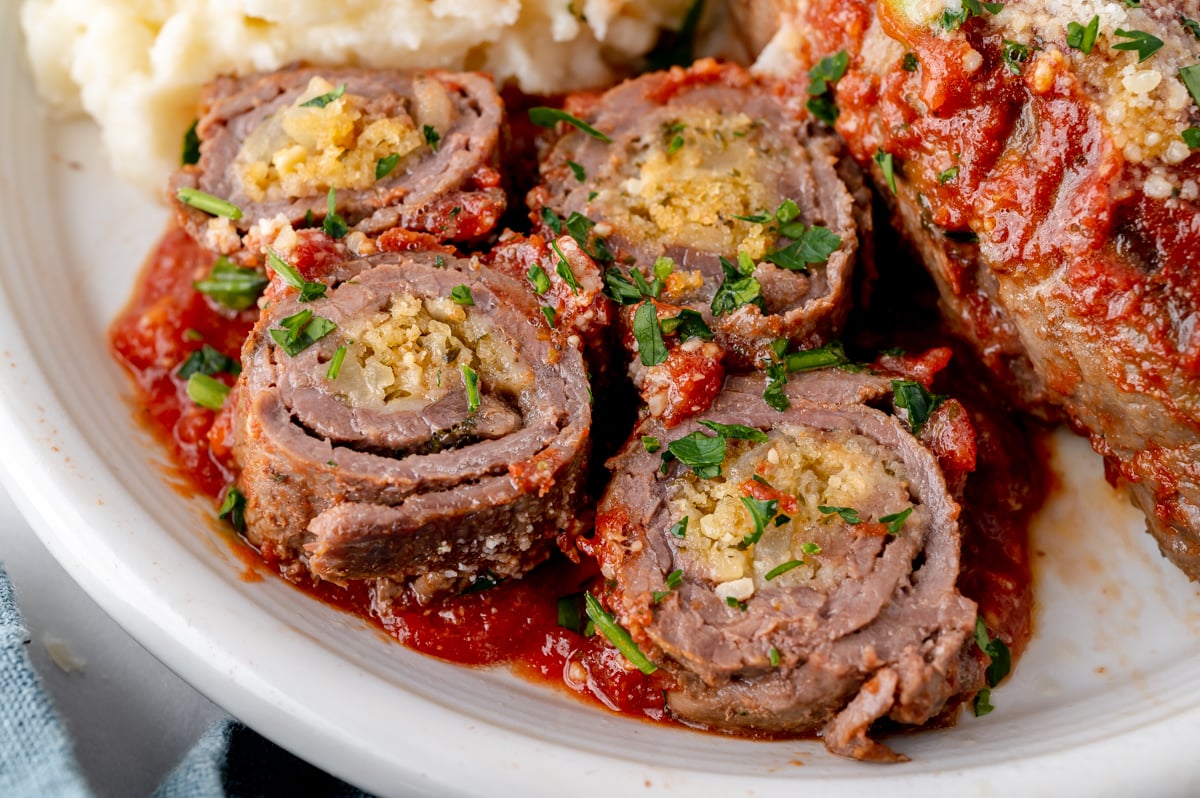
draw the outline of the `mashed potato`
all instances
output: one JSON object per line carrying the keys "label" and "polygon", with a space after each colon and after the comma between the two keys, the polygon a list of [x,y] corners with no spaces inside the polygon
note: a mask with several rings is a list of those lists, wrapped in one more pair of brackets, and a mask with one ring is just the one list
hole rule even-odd
{"label": "mashed potato", "polygon": [[274,69],[299,60],[322,65],[354,65],[372,67],[478,69],[490,72],[501,82],[511,79],[528,92],[547,93],[601,85],[614,79],[614,66],[650,50],[662,28],[677,28],[692,0],[455,0],[64,0],[26,0],[20,16],[40,92],[53,104],[68,111],[85,111],[97,120],[117,174],[155,191],[178,164],[182,137],[194,117],[201,85],[220,74]]}

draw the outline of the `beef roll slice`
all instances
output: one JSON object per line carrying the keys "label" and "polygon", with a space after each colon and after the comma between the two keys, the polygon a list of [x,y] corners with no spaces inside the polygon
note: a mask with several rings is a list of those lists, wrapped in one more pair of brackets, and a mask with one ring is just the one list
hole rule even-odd
{"label": "beef roll slice", "polygon": [[[541,162],[542,183],[530,192],[529,201],[536,223],[574,234],[598,260],[606,262],[611,296],[631,306],[650,296],[667,306],[660,315],[684,309],[700,315],[718,351],[708,353],[736,368],[753,366],[768,353],[770,342],[783,337],[798,345],[820,345],[838,333],[848,309],[851,276],[870,230],[869,199],[857,167],[845,156],[839,139],[800,119],[804,103],[773,81],[756,78],[741,67],[703,60],[690,68],[644,75],[603,93],[571,96],[564,107],[577,124],[561,123]],[[625,328],[632,328],[634,307],[625,313]],[[656,378],[635,372],[639,386]]]}
{"label": "beef roll slice", "polygon": [[836,124],[858,161],[871,167],[899,227],[919,252],[937,283],[945,316],[1005,381],[1018,404],[1047,416],[1065,416],[1105,458],[1110,479],[1127,483],[1163,553],[1193,579],[1200,578],[1200,236],[1200,43],[1196,37],[1197,0],[1062,5],[1020,0],[1000,4],[916,3],[893,0],[746,0],[760,42],[769,32],[760,21],[781,10],[784,17],[763,61],[803,83],[838,63],[841,79],[812,87],[837,108]]}
{"label": "beef roll slice", "polygon": [[493,231],[507,204],[498,169],[505,109],[489,77],[477,74],[346,69],[289,68],[277,72],[217,80],[206,88],[196,129],[200,155],[197,163],[182,167],[169,184],[181,222],[197,240],[211,250],[254,264],[262,261],[262,246],[279,226],[325,225],[339,236],[349,231],[372,235],[397,227],[429,234],[443,241],[473,241]]}
{"label": "beef roll slice", "polygon": [[[615,474],[598,511],[596,548],[604,575],[613,581],[608,604],[648,657],[674,675],[677,686],[668,693],[669,706],[679,717],[712,727],[786,733],[820,732],[831,752],[864,760],[893,761],[904,758],[868,736],[869,726],[882,717],[901,724],[923,724],[952,708],[983,685],[973,640],[977,608],[956,589],[960,566],[959,508],[936,455],[911,432],[929,420],[918,401],[893,399],[917,384],[871,374],[826,370],[792,376],[783,388],[789,406],[782,413],[762,401],[766,380],[761,374],[732,377],[706,414],[671,428],[649,417],[610,464]],[[965,419],[957,403],[944,402],[942,408]]]}
{"label": "beef roll slice", "polygon": [[288,279],[273,281],[262,316],[243,349],[243,371],[237,386],[235,447],[247,538],[288,577],[298,582],[371,580],[389,596],[411,584],[420,598],[463,589],[480,579],[517,578],[549,555],[560,535],[563,546],[588,523],[586,480],[592,400],[583,353],[584,342],[565,303],[576,290],[557,291],[565,272],[599,303],[600,278],[593,263],[567,238],[559,246],[569,267],[556,269],[557,252],[539,267],[551,287],[537,286],[471,260],[432,252],[382,253],[333,265],[317,280],[306,279],[272,254],[272,265]]}

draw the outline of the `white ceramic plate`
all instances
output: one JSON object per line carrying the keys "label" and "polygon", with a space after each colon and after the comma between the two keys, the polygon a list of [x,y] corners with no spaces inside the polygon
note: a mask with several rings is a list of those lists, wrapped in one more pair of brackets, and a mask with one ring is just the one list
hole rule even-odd
{"label": "white ceramic plate", "polygon": [[105,329],[127,298],[138,266],[164,224],[165,212],[110,176],[92,125],[46,118],[21,62],[14,3],[7,3],[0,35],[0,438],[5,483],[53,554],[98,602],[155,655],[204,693],[265,735],[338,776],[379,794],[546,795],[878,796],[1200,795],[1200,760],[1194,742],[1200,730],[1200,596],[1184,577],[1159,557],[1137,513],[1103,483],[1099,461],[1081,441],[1060,433],[1055,442],[1054,467],[1064,483],[1036,523],[1037,633],[1014,677],[992,695],[997,710],[983,720],[965,716],[958,729],[909,735],[891,742],[914,761],[886,768],[833,759],[816,742],[753,742],[657,726],[613,715],[497,671],[464,669],[428,659],[390,642],[361,620],[334,611],[276,580],[243,581],[244,568],[212,529],[210,501],[188,501],[163,482],[162,455],[134,421],[127,379],[107,353]]}

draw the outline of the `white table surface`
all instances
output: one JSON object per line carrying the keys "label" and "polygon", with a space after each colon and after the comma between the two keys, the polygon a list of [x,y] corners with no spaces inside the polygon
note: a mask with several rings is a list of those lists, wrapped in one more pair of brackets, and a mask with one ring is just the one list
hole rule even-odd
{"label": "white table surface", "polygon": [[[29,653],[73,740],[80,766],[96,794],[105,798],[132,798],[149,795],[210,724],[222,717],[224,712],[168,670],[111,620],[52,558],[18,511],[4,488],[0,486],[0,558],[11,579],[31,638]],[[66,671],[52,660],[46,646],[55,647],[59,640],[71,658],[84,664]]]}

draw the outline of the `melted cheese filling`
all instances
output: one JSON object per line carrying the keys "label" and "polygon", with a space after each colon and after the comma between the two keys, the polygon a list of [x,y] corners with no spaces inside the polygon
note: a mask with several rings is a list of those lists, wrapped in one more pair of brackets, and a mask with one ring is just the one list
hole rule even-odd
{"label": "melted cheese filling", "polygon": [[[701,480],[691,471],[674,481],[669,495],[673,518],[688,517],[686,536],[674,539],[684,573],[690,578],[714,583],[718,596],[743,601],[769,585],[780,587],[806,586],[826,593],[855,568],[850,547],[859,531],[836,513],[821,513],[820,506],[856,509],[865,523],[913,507],[906,524],[922,524],[925,510],[911,501],[905,466],[875,440],[847,431],[827,431],[791,425],[772,432],[764,444],[729,439],[721,477]],[[754,518],[741,499],[759,490],[760,500],[771,500],[769,491],[776,491],[777,511],[787,517],[768,519],[757,542],[746,545],[746,538],[757,532]],[[768,580],[765,576],[778,566],[797,560],[804,563]],[[754,481],[755,476],[769,484],[770,489]],[[882,533],[878,523],[872,533]]]}
{"label": "melted cheese filling", "polygon": [[515,349],[485,316],[446,298],[422,298],[409,294],[396,295],[389,310],[347,322],[340,328],[348,349],[333,385],[338,394],[352,406],[391,411],[417,411],[454,391],[464,391],[461,366],[473,368],[490,392],[516,396],[533,386],[534,374]]}

